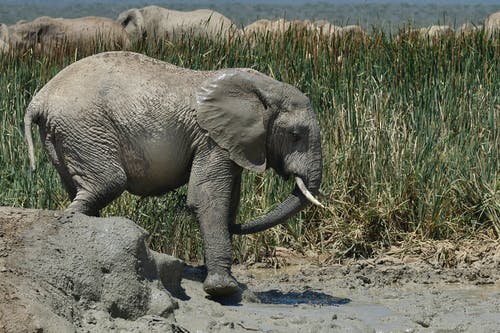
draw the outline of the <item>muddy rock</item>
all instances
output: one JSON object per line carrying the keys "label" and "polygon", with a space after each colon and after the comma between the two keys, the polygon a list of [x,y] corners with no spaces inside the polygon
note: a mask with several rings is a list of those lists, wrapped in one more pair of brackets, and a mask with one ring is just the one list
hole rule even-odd
{"label": "muddy rock", "polygon": [[168,332],[173,330],[173,312],[179,305],[171,295],[181,291],[180,282],[184,264],[178,259],[149,250],[146,245],[147,233],[133,222],[123,218],[97,218],[76,214],[65,214],[61,212],[5,208],[0,208],[0,332],[106,332],[113,329],[123,332]]}

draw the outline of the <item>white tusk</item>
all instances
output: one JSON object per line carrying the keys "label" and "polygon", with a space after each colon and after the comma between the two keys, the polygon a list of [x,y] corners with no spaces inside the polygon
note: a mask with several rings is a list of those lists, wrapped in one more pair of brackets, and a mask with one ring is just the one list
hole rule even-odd
{"label": "white tusk", "polygon": [[296,182],[299,188],[306,198],[312,203],[323,208],[325,208],[325,206],[314,197],[306,187],[303,181],[300,177],[295,177]]}

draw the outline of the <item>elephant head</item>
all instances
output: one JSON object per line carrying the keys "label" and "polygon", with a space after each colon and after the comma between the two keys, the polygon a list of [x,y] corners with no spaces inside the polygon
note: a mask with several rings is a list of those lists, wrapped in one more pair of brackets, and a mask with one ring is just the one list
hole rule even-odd
{"label": "elephant head", "polygon": [[142,13],[138,8],[133,8],[121,13],[117,18],[117,22],[120,23],[129,35],[131,40],[135,41],[140,40],[146,38],[147,32],[145,25],[145,21]]}
{"label": "elephant head", "polygon": [[248,69],[237,69],[224,72],[203,85],[197,94],[197,119],[199,124],[217,144],[228,151],[231,159],[240,166],[246,169],[262,173],[266,168],[271,167],[279,174],[285,177],[293,176],[296,181],[295,189],[282,203],[266,215],[251,222],[230,227],[232,234],[246,234],[261,231],[281,223],[306,206],[309,201],[321,205],[313,196],[319,191],[322,175],[322,152],[318,121],[309,99],[295,87],[275,80],[258,72]]}

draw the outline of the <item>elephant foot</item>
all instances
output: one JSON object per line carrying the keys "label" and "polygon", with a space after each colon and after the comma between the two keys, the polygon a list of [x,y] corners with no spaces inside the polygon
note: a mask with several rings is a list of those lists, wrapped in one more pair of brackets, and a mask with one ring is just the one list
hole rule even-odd
{"label": "elephant foot", "polygon": [[240,291],[237,281],[228,273],[211,273],[209,272],[204,282],[203,288],[205,292],[212,296],[227,296],[232,295]]}

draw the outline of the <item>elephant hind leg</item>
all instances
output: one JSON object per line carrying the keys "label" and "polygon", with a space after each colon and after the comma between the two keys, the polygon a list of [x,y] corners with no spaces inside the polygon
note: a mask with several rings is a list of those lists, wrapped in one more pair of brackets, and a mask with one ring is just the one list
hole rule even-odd
{"label": "elephant hind leg", "polygon": [[65,211],[73,211],[82,213],[89,216],[99,216],[100,210],[106,206],[125,191],[126,181],[125,171],[117,169],[109,173],[107,178],[105,175],[101,174],[98,181],[86,179],[81,176],[76,175],[72,177],[77,189],[76,195]]}
{"label": "elephant hind leg", "polygon": [[62,140],[61,145],[56,145],[62,151],[60,158],[66,167],[66,171],[70,175],[70,179],[68,187],[76,189],[75,193],[70,204],[65,210],[79,212],[91,216],[98,216],[100,210],[106,206],[124,192],[128,178],[120,162],[117,149],[118,144],[108,141],[100,141],[96,139],[92,141],[88,141],[73,137],[67,141]]}
{"label": "elephant hind leg", "polygon": [[40,130],[39,130],[41,138],[44,143],[44,146],[51,161],[55,167],[61,178],[63,185],[65,189],[68,194],[70,201],[73,201],[77,193],[77,189],[72,179],[67,167],[64,162],[64,159],[61,153],[57,148],[58,147],[53,133],[47,133],[44,127],[40,126]]}

